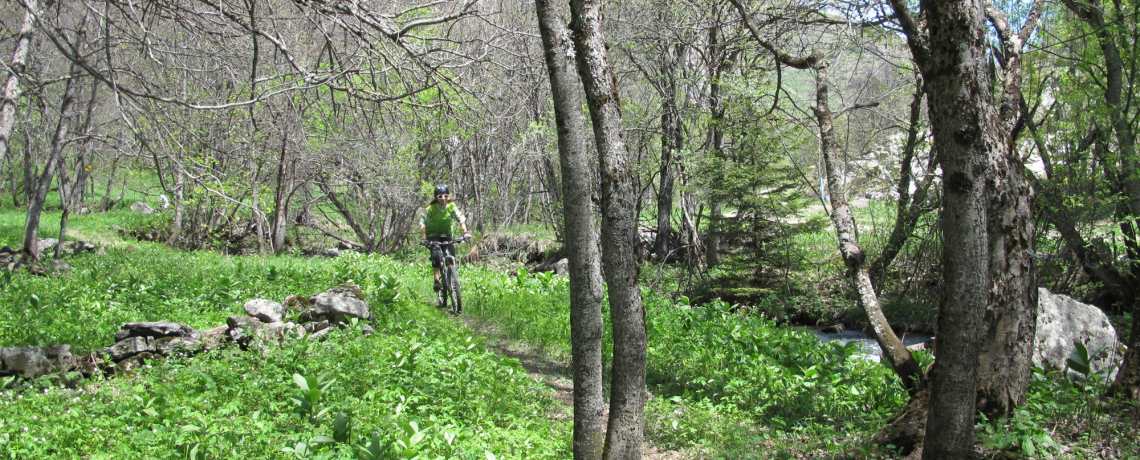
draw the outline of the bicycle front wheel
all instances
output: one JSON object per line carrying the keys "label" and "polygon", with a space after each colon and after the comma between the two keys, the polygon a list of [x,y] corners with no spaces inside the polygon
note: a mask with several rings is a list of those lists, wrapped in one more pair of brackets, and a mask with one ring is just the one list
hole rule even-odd
{"label": "bicycle front wheel", "polygon": [[456,267],[450,264],[447,268],[449,286],[451,293],[453,307],[453,311],[457,314],[462,313],[461,289]]}

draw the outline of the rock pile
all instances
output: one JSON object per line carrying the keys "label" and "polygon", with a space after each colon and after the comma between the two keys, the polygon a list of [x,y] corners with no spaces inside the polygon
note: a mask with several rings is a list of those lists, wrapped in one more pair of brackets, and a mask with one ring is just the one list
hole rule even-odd
{"label": "rock pile", "polygon": [[[36,263],[28,263],[17,250],[4,245],[0,250],[0,269],[9,271],[26,270],[37,275],[46,275],[56,273],[67,273],[71,271],[71,267],[61,259],[54,259],[46,267]],[[63,252],[71,255],[87,252],[96,252],[98,248],[90,243],[79,241],[65,241],[63,245]],[[59,243],[57,239],[51,238],[43,238],[38,240],[37,249],[38,259],[42,260],[46,259],[45,255],[50,255]]]}
{"label": "rock pile", "polygon": [[[265,299],[249,300],[243,307],[246,315],[229,316],[225,325],[205,330],[196,330],[182,323],[169,321],[124,323],[114,336],[115,344],[83,357],[72,356],[70,345],[0,348],[0,376],[18,376],[31,379],[51,374],[65,374],[75,371],[87,378],[100,371],[106,374],[127,372],[156,359],[173,356],[187,356],[222,347],[229,343],[236,344],[244,350],[282,344],[286,341],[299,339],[316,340],[356,318],[363,320],[374,319],[359,285],[341,285],[311,297],[289,296],[284,304]],[[284,322],[291,309],[299,322]],[[361,328],[365,334],[375,333],[367,324]]]}

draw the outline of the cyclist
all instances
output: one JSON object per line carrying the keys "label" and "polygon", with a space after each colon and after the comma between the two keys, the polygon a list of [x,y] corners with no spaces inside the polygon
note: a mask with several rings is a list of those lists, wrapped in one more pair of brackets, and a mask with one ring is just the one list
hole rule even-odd
{"label": "cyclist", "polygon": [[[422,241],[452,241],[453,223],[458,223],[463,233],[463,239],[470,239],[471,235],[468,231],[465,217],[455,204],[450,199],[450,193],[448,185],[437,185],[434,189],[434,199],[427,205],[420,219],[420,228]],[[438,292],[442,287],[440,280],[440,270],[443,264],[443,255],[442,248],[431,248],[431,259],[434,275],[434,289]],[[444,245],[451,254],[455,254],[455,247],[453,243]]]}

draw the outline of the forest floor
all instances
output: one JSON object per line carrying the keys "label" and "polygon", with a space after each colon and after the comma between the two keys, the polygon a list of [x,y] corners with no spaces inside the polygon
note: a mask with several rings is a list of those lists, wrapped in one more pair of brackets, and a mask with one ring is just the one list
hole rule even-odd
{"label": "forest floor", "polygon": [[[545,416],[551,419],[560,421],[573,419],[573,388],[572,370],[569,363],[553,359],[521,342],[509,340],[491,324],[479,321],[469,316],[460,316],[455,319],[464,324],[474,332],[487,338],[487,346],[503,356],[517,360],[531,378],[542,383],[553,391],[553,397],[557,404]],[[682,451],[673,451],[662,449],[647,441],[643,446],[643,460],[680,460],[694,457],[693,453]]]}

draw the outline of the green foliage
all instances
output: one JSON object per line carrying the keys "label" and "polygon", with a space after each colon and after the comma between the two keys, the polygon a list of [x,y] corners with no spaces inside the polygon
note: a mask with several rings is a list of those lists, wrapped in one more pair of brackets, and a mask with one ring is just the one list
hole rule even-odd
{"label": "green foliage", "polygon": [[[1039,367],[1035,367],[1024,404],[1008,418],[992,420],[982,415],[976,427],[977,440],[986,449],[1016,452],[1034,458],[1104,458],[1104,452],[1114,452],[1112,458],[1137,458],[1140,454],[1140,445],[1137,441],[1137,428],[1126,411],[1119,411],[1113,405],[1119,403],[1103,397],[1105,385],[1104,375],[1076,376],[1069,372],[1048,372]],[[1075,358],[1080,359],[1077,355],[1089,356],[1081,352],[1074,352]]]}
{"label": "green foliage", "polygon": [[[202,252],[178,252],[157,244],[121,241],[108,234],[107,216],[76,216],[74,231],[99,237],[108,253],[71,256],[72,275],[47,278],[16,272],[2,278],[5,285],[0,295],[0,346],[71,344],[78,354],[106,346],[123,321],[174,320],[201,329],[224,323],[226,316],[241,313],[241,303],[252,298],[282,299],[291,294],[311,295],[346,281],[358,283],[376,313],[375,333],[367,338],[358,332],[359,322],[320,341],[300,340],[254,353],[224,348],[195,356],[150,361],[131,375],[85,380],[77,388],[60,387],[58,378],[46,378],[0,393],[0,458],[149,458],[164,459],[265,458],[451,458],[486,459],[489,451],[502,458],[568,456],[569,422],[536,417],[550,407],[549,391],[526,376],[517,363],[486,349],[469,330],[419,300],[431,273],[426,261],[410,264],[375,255],[349,254],[336,259],[283,257],[241,258]],[[19,233],[10,214],[0,212],[0,242]]]}
{"label": "green foliage", "polygon": [[647,317],[651,344],[650,383],[655,386],[657,394],[730,404],[757,421],[778,429],[817,424],[834,426],[877,423],[894,413],[905,400],[905,395],[894,380],[894,373],[882,365],[853,357],[860,352],[858,344],[841,345],[837,342],[824,346],[810,334],[776,326],[772,320],[737,309],[723,302],[711,302],[702,306],[692,306],[683,298],[675,305],[656,303]]}
{"label": "green foliage", "polygon": [[[732,140],[732,148],[708,156],[695,176],[707,190],[708,200],[723,205],[723,213],[709,216],[709,233],[721,239],[723,269],[709,284],[710,293],[701,296],[710,298],[719,297],[727,300],[745,302],[772,294],[789,294],[797,290],[790,282],[790,272],[799,269],[805,262],[804,255],[794,243],[796,235],[819,230],[823,221],[815,217],[800,218],[799,213],[810,204],[799,172],[784,152],[799,141],[796,132],[778,123],[750,122],[726,125],[725,131]],[[728,96],[728,110],[743,120],[761,120],[760,113],[767,108],[747,95]]]}

